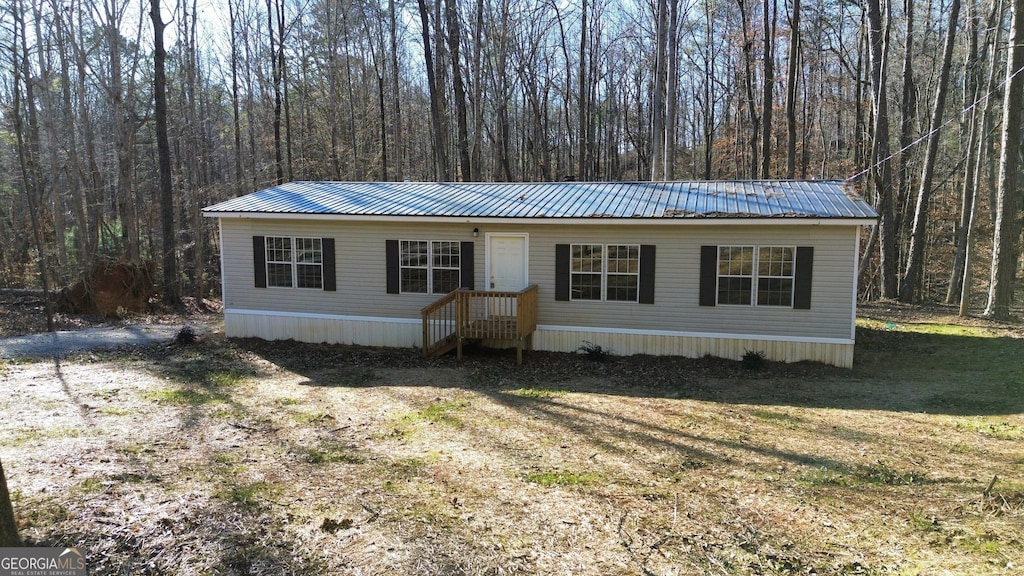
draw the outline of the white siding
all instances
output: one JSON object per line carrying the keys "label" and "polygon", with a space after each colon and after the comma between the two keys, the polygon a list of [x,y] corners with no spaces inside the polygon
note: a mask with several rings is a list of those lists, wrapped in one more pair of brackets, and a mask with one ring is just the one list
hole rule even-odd
{"label": "white siding", "polygon": [[376,346],[416,347],[421,346],[422,334],[420,321],[373,318],[330,317],[326,315],[227,311],[225,315],[225,334],[234,337],[256,337],[268,340],[294,340],[313,343],[354,344]]}
{"label": "white siding", "polygon": [[[688,335],[640,333],[594,329],[562,329],[539,326],[532,339],[531,349],[558,352],[577,352],[584,342],[599,346],[612,355],[629,355],[636,354],[681,356],[695,358],[708,355],[739,360],[749,351],[761,353],[769,360],[786,362],[813,361],[844,367],[852,367],[854,347],[852,343],[726,337],[721,335]],[[232,337],[257,337],[269,340],[291,339],[313,343],[333,343],[377,346],[421,347],[421,324],[417,321],[384,318],[330,317],[326,315],[227,311],[225,315],[225,332]],[[509,347],[510,342],[487,342],[488,346]]]}
{"label": "white siding", "polygon": [[854,343],[742,338],[713,335],[682,335],[608,332],[598,329],[581,331],[538,328],[533,338],[533,349],[560,352],[576,352],[584,342],[599,346],[611,355],[631,355],[636,354],[680,356],[694,358],[709,356],[739,360],[748,352],[763,353],[766,359],[784,362],[815,361],[842,367],[852,367]]}
{"label": "white siding", "polygon": [[[549,328],[534,336],[535,349],[575,350],[583,340],[601,343],[584,335],[606,334],[610,348],[617,353],[679,354],[696,357],[707,353],[729,357],[754,349],[780,360],[814,359],[841,365],[851,364],[855,289],[853,285],[857,228],[853,226],[786,226],[782,225],[678,226],[536,224],[427,224],[226,218],[222,220],[223,271],[226,330],[229,335],[406,346],[419,344],[419,310],[438,296],[386,293],[385,240],[410,239],[475,241],[475,287],[486,287],[486,232],[529,233],[529,282],[539,286],[538,323]],[[718,244],[813,246],[814,252],[811,306],[809,310],[775,307],[723,306],[699,307],[700,246]],[[655,304],[555,301],[555,245],[561,243],[656,244]],[[337,292],[254,287],[252,240],[253,235],[323,236],[336,238]],[[409,324],[400,328],[355,328],[358,316],[377,324]],[[618,332],[656,331],[670,334],[627,336]],[[243,311],[278,313],[260,321]],[[850,352],[810,352],[810,348],[846,350]],[[324,323],[339,322],[346,327],[320,327]],[[679,344],[690,339],[707,343],[698,345]],[[717,334],[733,344],[715,343]],[[386,318],[402,319],[399,323],[379,322]],[[772,340],[783,341],[777,354]],[[850,356],[850,361],[828,361],[829,354],[837,360]],[[479,238],[472,237],[473,228],[479,228]],[[744,345],[746,336],[758,344]]]}

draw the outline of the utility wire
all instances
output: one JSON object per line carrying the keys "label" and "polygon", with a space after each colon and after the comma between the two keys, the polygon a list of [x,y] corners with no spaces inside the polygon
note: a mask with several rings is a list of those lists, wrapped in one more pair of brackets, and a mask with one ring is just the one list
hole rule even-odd
{"label": "utility wire", "polygon": [[893,153],[881,160],[846,179],[847,182],[856,181],[867,173],[872,171],[882,164],[891,160],[904,153],[911,148],[919,144],[935,133],[940,131],[948,125],[974,110],[979,105],[987,101],[992,95],[1002,91],[1003,87],[1010,81],[1023,71],[1024,67],[1021,67],[995,87],[990,90],[971,104],[956,114],[947,119],[943,124],[925,133],[904,147]]}

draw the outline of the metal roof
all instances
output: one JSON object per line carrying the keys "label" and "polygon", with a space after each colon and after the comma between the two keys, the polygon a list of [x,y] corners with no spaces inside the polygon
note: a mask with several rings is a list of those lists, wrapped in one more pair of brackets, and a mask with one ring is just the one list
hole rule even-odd
{"label": "metal roof", "polygon": [[389,217],[563,219],[619,218],[642,219],[750,218],[875,219],[879,216],[856,191],[854,185],[841,181],[777,180],[749,181],[593,182],[489,183],[375,182],[298,181],[265,189],[204,208],[203,212],[210,216],[329,215],[359,217]]}

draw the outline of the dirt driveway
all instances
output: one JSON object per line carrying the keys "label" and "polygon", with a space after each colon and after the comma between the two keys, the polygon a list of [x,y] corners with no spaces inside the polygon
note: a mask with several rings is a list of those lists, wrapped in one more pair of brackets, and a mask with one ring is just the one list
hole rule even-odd
{"label": "dirt driveway", "polygon": [[216,330],[219,322],[210,320],[183,324],[132,324],[110,327],[95,327],[78,330],[70,330],[11,337],[0,339],[0,359],[39,358],[68,355],[82,352],[134,346],[146,346],[163,343],[168,344],[172,342],[176,334],[185,326],[191,326],[197,334],[207,335]]}

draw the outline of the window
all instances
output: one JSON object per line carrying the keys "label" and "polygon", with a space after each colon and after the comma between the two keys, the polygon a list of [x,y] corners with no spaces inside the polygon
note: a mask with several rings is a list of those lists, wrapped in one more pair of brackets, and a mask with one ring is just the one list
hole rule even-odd
{"label": "window", "polygon": [[254,286],[258,288],[279,287],[292,288],[321,289],[325,291],[337,291],[335,256],[335,239],[328,237],[321,238],[303,237],[275,237],[253,236],[253,260]]}
{"label": "window", "polygon": [[795,249],[791,247],[767,246],[719,246],[718,251],[717,288],[717,304],[724,305],[793,306],[795,256]]}
{"label": "window", "polygon": [[400,289],[401,293],[419,293],[446,294],[461,287],[461,243],[456,241],[424,241],[402,240],[399,244],[399,267]]}
{"label": "window", "polygon": [[597,300],[638,302],[640,287],[640,245],[630,245],[572,244],[571,248],[570,277],[570,292],[572,300]]}
{"label": "window", "polygon": [[324,268],[323,247],[322,238],[290,237],[269,237],[265,237],[266,262],[267,287],[293,287],[315,289],[323,289]]}
{"label": "window", "polygon": [[718,279],[718,304],[750,304],[753,278],[753,247],[719,247]]}
{"label": "window", "polygon": [[761,247],[758,251],[758,284],[757,305],[762,306],[791,306],[793,301],[794,259],[794,250],[790,247]]}
{"label": "window", "polygon": [[293,287],[292,266],[292,239],[288,237],[266,237],[266,252],[267,286],[272,287]]}

